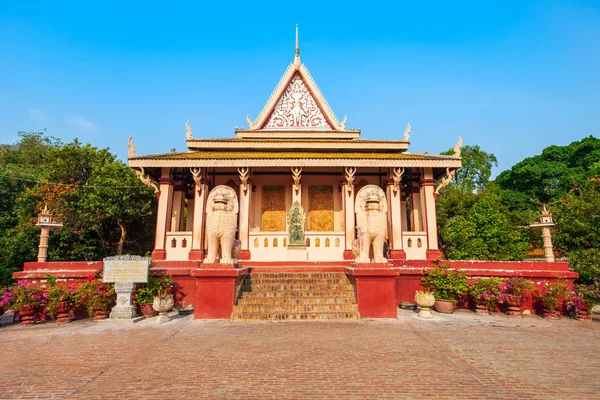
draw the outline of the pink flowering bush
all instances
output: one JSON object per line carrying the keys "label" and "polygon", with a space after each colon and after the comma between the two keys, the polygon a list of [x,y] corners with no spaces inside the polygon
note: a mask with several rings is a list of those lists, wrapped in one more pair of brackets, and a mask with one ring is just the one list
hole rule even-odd
{"label": "pink flowering bush", "polygon": [[485,306],[488,311],[494,311],[502,293],[500,287],[502,285],[506,282],[504,279],[496,277],[489,278],[469,278],[469,287],[468,292],[475,304]]}
{"label": "pink flowering bush", "polygon": [[47,301],[47,292],[45,287],[22,280],[23,281],[18,281],[16,285],[10,287],[3,293],[2,300],[0,300],[0,306],[14,309],[16,311],[20,311],[27,306],[31,306],[38,309],[46,305]]}
{"label": "pink flowering bush", "polygon": [[103,283],[99,278],[99,273],[97,274],[88,276],[86,283],[82,284],[77,294],[79,303],[86,307],[90,316],[94,316],[94,310],[99,310],[107,312],[111,309],[115,302],[116,298],[116,293],[114,289],[114,285],[112,284]]}
{"label": "pink flowering bush", "polygon": [[543,281],[535,283],[536,291],[536,296],[545,308],[550,312],[554,312],[558,310],[559,306],[565,299],[569,291],[568,287],[562,282],[558,281],[556,282]]}

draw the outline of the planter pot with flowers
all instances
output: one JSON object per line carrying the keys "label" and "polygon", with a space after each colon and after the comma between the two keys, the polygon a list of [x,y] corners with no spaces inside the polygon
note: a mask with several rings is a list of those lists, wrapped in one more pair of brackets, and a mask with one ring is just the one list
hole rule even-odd
{"label": "planter pot with flowers", "polygon": [[147,283],[137,289],[132,298],[133,304],[138,306],[145,318],[149,318],[157,315],[157,310],[155,310],[154,306],[155,297],[159,296],[162,294],[167,295],[172,293],[171,289],[173,284],[172,277],[167,274],[150,275]]}
{"label": "planter pot with flowers", "polygon": [[153,283],[152,289],[154,294],[153,305],[154,310],[159,313],[157,320],[158,323],[170,322],[170,318],[168,314],[174,308],[173,287],[173,281],[171,276],[167,274],[162,274],[155,277],[156,279]]}
{"label": "planter pot with flowers", "polygon": [[46,288],[37,284],[32,283],[25,281],[20,281],[15,285],[9,287],[3,294],[0,302],[0,306],[14,309],[18,313],[21,318],[21,325],[31,325],[36,323],[39,318],[40,312],[45,308],[47,295]]}
{"label": "planter pot with flowers", "polygon": [[476,313],[480,314],[489,315],[490,312],[495,310],[497,304],[501,294],[500,285],[504,283],[504,279],[494,277],[492,278],[474,278],[469,280],[469,295],[476,306]]}
{"label": "planter pot with flowers", "polygon": [[468,280],[465,274],[455,270],[450,270],[448,266],[437,264],[433,270],[423,272],[424,276],[421,280],[421,285],[427,290],[431,291],[435,298],[434,308],[437,312],[444,313],[452,313],[455,308],[456,302],[467,292],[468,286],[467,287]]}
{"label": "planter pot with flowers", "polygon": [[532,282],[523,278],[514,276],[509,278],[503,283],[499,285],[500,290],[499,303],[502,304],[507,304],[508,308],[508,314],[514,316],[522,316],[521,309],[523,302],[524,293],[534,290],[534,286]]}
{"label": "planter pot with flowers", "polygon": [[48,313],[51,318],[59,323],[66,323],[71,322],[72,318],[71,316],[73,308],[78,304],[78,288],[73,284],[57,283],[56,278],[49,275],[47,277],[48,284],[47,293],[47,307]]}
{"label": "planter pot with flowers", "polygon": [[567,286],[562,282],[558,281],[554,282],[543,281],[535,284],[537,292],[537,297],[544,309],[543,314],[544,317],[550,319],[555,319],[560,316],[560,312],[559,312],[561,304],[566,298],[569,292]]}
{"label": "planter pot with flowers", "polygon": [[583,284],[575,286],[572,291],[569,292],[564,303],[564,307],[567,315],[571,316],[572,318],[583,319],[591,319],[592,311],[595,305],[600,303],[600,283],[598,281],[590,285],[585,285]]}
{"label": "planter pot with flowers", "polygon": [[89,316],[94,318],[94,320],[100,320],[108,318],[111,310],[115,303],[116,297],[116,293],[114,289],[114,285],[109,283],[104,283],[100,281],[100,273],[98,273],[93,276],[89,276],[87,282],[82,285],[78,293],[78,297],[79,303],[83,305],[87,308]]}

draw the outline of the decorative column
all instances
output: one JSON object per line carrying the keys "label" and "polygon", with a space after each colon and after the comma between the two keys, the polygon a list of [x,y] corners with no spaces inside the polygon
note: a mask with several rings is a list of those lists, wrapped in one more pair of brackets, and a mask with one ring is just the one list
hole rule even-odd
{"label": "decorative column", "polygon": [[354,203],[355,199],[354,186],[354,177],[357,169],[353,167],[344,167],[345,180],[342,181],[342,205],[344,212],[345,249],[342,257],[346,260],[354,260],[354,256],[352,248],[352,243],[355,238],[355,207]]}
{"label": "decorative column", "polygon": [[172,208],[173,186],[173,182],[171,178],[171,168],[162,168],[161,177],[159,180],[158,202],[157,219],[155,241],[155,247],[152,256],[152,260],[166,260],[166,234],[169,229],[170,220]]}
{"label": "decorative column", "polygon": [[409,190],[410,190],[411,204],[410,218],[411,222],[411,231],[416,232],[425,230],[422,223],[422,219],[423,213],[421,197],[420,188],[411,186]]}
{"label": "decorative column", "polygon": [[241,243],[240,256],[240,260],[250,260],[249,234],[249,228],[250,206],[252,191],[252,185],[249,180],[250,172],[250,168],[243,167],[237,169],[240,177],[240,188],[239,211],[238,236]]}
{"label": "decorative column", "polygon": [[64,226],[60,223],[56,223],[52,221],[52,214],[48,210],[45,204],[44,210],[39,214],[37,226],[41,228],[40,240],[38,254],[38,262],[46,262],[48,245],[49,235],[50,230],[54,228],[56,229]]}
{"label": "decorative column", "polygon": [[442,256],[442,252],[439,250],[438,243],[438,237],[436,211],[434,192],[434,186],[436,181],[433,178],[433,173],[432,168],[424,168],[420,188],[420,194],[423,207],[423,222],[427,235],[427,246],[426,255],[427,259],[434,260]]}
{"label": "decorative column", "polygon": [[550,227],[555,226],[553,220],[552,215],[547,209],[545,203],[543,205],[540,222],[533,223],[529,226],[534,228],[541,227],[542,229],[542,234],[544,250],[545,257],[547,262],[554,262],[555,260],[553,250],[553,244],[552,246]]}
{"label": "decorative column", "polygon": [[195,183],[193,205],[194,203],[194,208],[193,217],[188,214],[188,218],[193,218],[192,227],[192,246],[188,256],[189,260],[196,260],[200,261],[204,259],[205,254],[204,249],[204,227],[206,211],[205,212],[206,200],[208,195],[209,179],[203,175],[203,172],[201,168],[190,168]]}
{"label": "decorative column", "polygon": [[388,235],[389,239],[388,248],[388,259],[406,259],[406,253],[403,249],[402,236],[401,180],[404,172],[404,168],[394,168],[390,170],[390,177],[387,182],[387,187],[386,194],[388,202],[388,216],[389,224]]}
{"label": "decorative column", "polygon": [[188,193],[185,198],[187,199],[187,211],[185,225],[185,229],[183,229],[187,232],[192,232],[193,230],[193,217],[195,209],[195,195],[194,193],[190,194]]}

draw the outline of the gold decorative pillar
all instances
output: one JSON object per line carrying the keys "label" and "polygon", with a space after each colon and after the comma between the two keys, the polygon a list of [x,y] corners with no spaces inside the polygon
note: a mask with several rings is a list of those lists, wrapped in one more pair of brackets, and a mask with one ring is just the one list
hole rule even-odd
{"label": "gold decorative pillar", "polygon": [[342,182],[342,205],[344,212],[344,221],[345,247],[343,257],[346,260],[353,260],[354,256],[352,248],[352,243],[355,238],[355,206],[354,177],[357,169],[353,167],[345,167],[344,172],[345,178]]}
{"label": "gold decorative pillar", "polygon": [[249,234],[249,228],[250,208],[252,192],[252,185],[249,180],[250,172],[249,168],[238,168],[238,172],[240,177],[240,188],[239,211],[238,236],[241,243],[240,259],[245,260],[250,260]]}
{"label": "gold decorative pillar", "polygon": [[188,256],[188,260],[203,260],[205,255],[204,248],[204,228],[206,211],[205,210],[208,191],[209,180],[203,176],[203,170],[200,168],[190,168],[195,183],[193,205],[193,214],[191,217],[188,213],[188,219],[192,218],[192,246]]}
{"label": "gold decorative pillar", "polygon": [[426,255],[427,259],[433,260],[443,256],[438,246],[438,238],[436,210],[434,191],[435,179],[434,181],[432,168],[423,168],[423,173],[420,187],[420,191],[423,213],[423,225],[427,234],[427,246]]}
{"label": "gold decorative pillar", "polygon": [[56,223],[52,221],[52,215],[48,210],[46,205],[43,211],[39,214],[37,226],[41,228],[40,240],[38,254],[38,262],[46,262],[47,258],[47,254],[49,235],[50,230],[59,228],[63,226],[61,223]]}
{"label": "gold decorative pillar", "polygon": [[170,231],[181,231],[182,229],[183,218],[184,202],[184,188],[177,186],[179,187],[174,188],[173,199],[172,211],[171,216]]}
{"label": "gold decorative pillar", "polygon": [[166,234],[170,227],[170,219],[172,210],[173,192],[173,182],[171,178],[171,169],[163,167],[161,173],[161,177],[159,180],[158,202],[157,219],[155,239],[155,247],[152,255],[152,259],[157,260],[166,260]]}

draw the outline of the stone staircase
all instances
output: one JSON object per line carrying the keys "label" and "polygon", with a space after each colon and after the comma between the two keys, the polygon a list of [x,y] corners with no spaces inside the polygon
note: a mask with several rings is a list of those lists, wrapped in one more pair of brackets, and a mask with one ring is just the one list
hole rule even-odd
{"label": "stone staircase", "polygon": [[232,320],[261,321],[313,320],[356,319],[360,318],[353,288],[345,273],[341,272],[297,272],[274,273],[261,272],[248,274],[245,278],[232,315]]}

